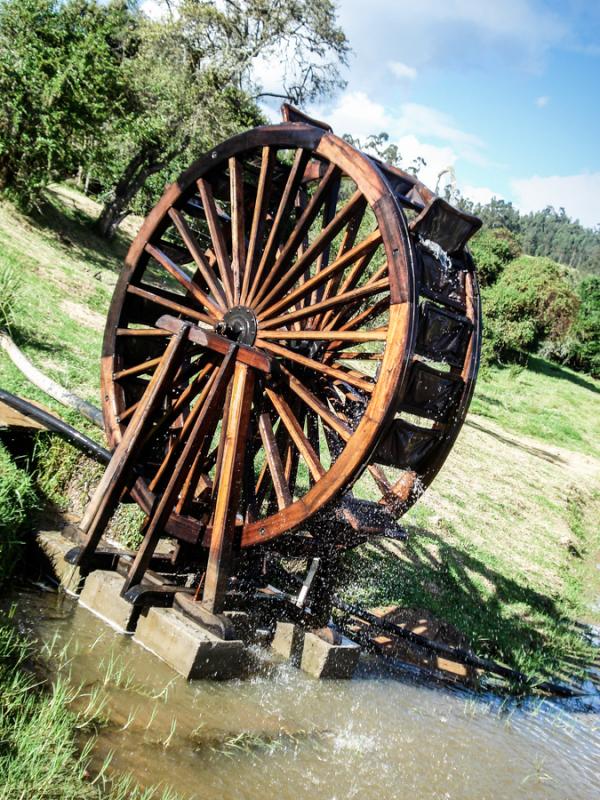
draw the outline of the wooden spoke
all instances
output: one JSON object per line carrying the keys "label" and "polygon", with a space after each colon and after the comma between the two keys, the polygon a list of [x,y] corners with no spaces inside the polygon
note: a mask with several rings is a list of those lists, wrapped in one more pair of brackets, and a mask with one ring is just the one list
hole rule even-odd
{"label": "wooden spoke", "polygon": [[387,329],[353,331],[335,330],[306,330],[295,331],[283,330],[260,330],[258,334],[257,340],[305,340],[328,341],[360,342],[377,341],[385,341],[387,338]]}
{"label": "wooden spoke", "polygon": [[229,305],[234,305],[233,286],[233,279],[230,260],[225,240],[211,186],[205,179],[201,178],[197,182],[201,200],[203,206],[211,237],[219,272]]}
{"label": "wooden spoke", "polygon": [[133,295],[140,297],[164,308],[167,308],[190,318],[207,324],[212,326],[214,319],[203,313],[197,311],[182,303],[174,301],[162,295],[161,290],[154,287],[148,288],[132,285],[127,286],[127,292]]}
{"label": "wooden spoke", "polygon": [[145,250],[171,274],[198,302],[206,308],[219,320],[222,316],[222,310],[188,277],[186,273],[163,252],[151,244],[147,244]]}
{"label": "wooden spoke", "polygon": [[[291,268],[287,269],[273,289],[255,306],[259,316],[269,307],[269,303],[282,295],[300,276],[331,243],[355,213],[358,204],[362,202],[362,196],[361,192],[356,192],[328,225],[321,232],[309,246],[305,252],[298,258]],[[343,266],[349,263],[361,253],[357,253],[352,257],[347,259],[348,254],[341,257],[345,260]],[[364,250],[375,245],[375,241],[365,241]],[[324,271],[319,274],[328,276],[337,270]],[[378,243],[382,239],[379,233]],[[325,277],[318,285],[326,281]],[[274,271],[278,268],[276,263]],[[339,262],[336,262],[339,270]]]}
{"label": "wooden spoke", "polygon": [[389,299],[385,297],[377,301],[372,305],[363,310],[353,317],[352,314],[356,309],[352,308],[341,311],[325,326],[327,330],[333,329],[334,326],[341,323],[339,330],[344,331],[354,330],[360,326],[365,325],[372,319],[385,312],[389,305]]}
{"label": "wooden spoke", "polygon": [[[344,293],[355,288],[368,266],[377,249],[373,249],[362,256],[354,265],[344,278],[344,280],[338,290],[339,293]],[[320,317],[320,327],[328,327],[328,324],[335,315],[333,311],[329,310]]]}
{"label": "wooden spoke", "polygon": [[[341,184],[341,176],[338,176],[336,181],[332,184],[326,201],[323,207],[321,229],[325,231],[335,217]],[[329,263],[331,246],[331,242],[328,242],[318,256],[314,265],[314,273],[318,275]],[[313,289],[311,297],[311,302],[316,302],[322,298],[323,290],[322,285]]]}
{"label": "wooden spoke", "polygon": [[288,404],[282,396],[276,393],[272,389],[267,388],[266,393],[286,429],[308,467],[312,477],[316,482],[325,474],[325,470],[320,461],[312,446],[304,433],[301,425]]}
{"label": "wooden spoke", "polygon": [[347,370],[335,368],[287,349],[268,341],[263,341],[264,348],[288,360],[299,364],[326,375],[333,379],[341,380],[364,391],[369,393],[373,391],[374,385],[364,377],[360,379],[349,374]]}
{"label": "wooden spoke", "polygon": [[345,351],[340,354],[338,352],[338,357],[340,361],[356,360],[363,361],[381,361],[383,357],[383,353],[373,353],[361,351]]}
{"label": "wooden spoke", "polygon": [[273,282],[286,274],[303,240],[308,234],[310,228],[327,197],[327,193],[331,184],[338,178],[339,170],[330,164],[323,178],[311,197],[273,267],[265,278],[263,283],[252,296],[252,304],[257,308]]}
{"label": "wooden spoke", "polygon": [[352,429],[342,420],[335,414],[298,379],[283,366],[282,370],[286,376],[288,384],[291,390],[308,406],[333,430],[346,442],[352,436]]}
{"label": "wooden spoke", "polygon": [[199,244],[194,234],[188,225],[185,219],[177,209],[171,208],[169,211],[169,215],[175,224],[199,271],[216,300],[219,306],[223,309],[226,307],[226,301],[221,287],[210,265],[203,254]]}
{"label": "wooden spoke", "polygon": [[241,294],[241,275],[246,263],[245,215],[242,163],[235,157],[230,157],[229,162],[230,186],[231,216],[232,220],[232,269],[234,302],[239,303]]}
{"label": "wooden spoke", "polygon": [[248,246],[241,292],[241,302],[248,305],[250,301],[248,294],[254,274],[255,263],[258,257],[262,243],[268,203],[270,195],[273,169],[276,161],[276,149],[269,147],[263,147],[261,157],[261,163]]}
{"label": "wooden spoke", "polygon": [[[353,248],[362,223],[367,206],[366,200],[363,198],[362,203],[358,204],[356,211],[354,215],[348,224],[336,256],[337,261],[350,250]],[[330,279],[324,289],[322,299],[326,299],[332,295],[339,287],[342,277],[342,273],[338,273]]]}
{"label": "wooden spoke", "polygon": [[[254,286],[260,288],[264,275],[268,273],[274,262],[282,239],[282,227],[289,215],[296,198],[306,166],[310,157],[310,152],[302,149],[297,151],[281,197],[277,211],[271,225],[271,229],[256,272],[253,278]],[[252,302],[254,296],[257,292],[253,290],[248,297],[248,303]]]}
{"label": "wooden spoke", "polygon": [[177,439],[163,460],[149,485],[150,491],[155,491],[159,486],[164,476],[168,474],[169,469],[173,466],[181,447],[185,442],[188,436],[190,430],[195,423],[196,419],[201,413],[209,395],[217,378],[220,373],[214,372],[208,379],[201,392],[195,405],[190,414],[185,421]]}
{"label": "wooden spoke", "polygon": [[211,613],[219,613],[222,609],[227,580],[235,530],[235,523],[241,488],[241,473],[244,463],[245,447],[254,387],[254,373],[244,364],[236,362],[231,391],[230,412],[227,417],[227,424],[220,436],[224,443],[221,468],[218,477],[218,489],[215,503],[209,554],[202,602]]}
{"label": "wooden spoke", "polygon": [[146,337],[150,336],[163,337],[172,335],[169,331],[163,330],[156,328],[117,328],[116,333],[117,336],[133,337],[138,336]]}
{"label": "wooden spoke", "polygon": [[265,453],[266,462],[270,470],[278,506],[280,510],[290,505],[292,501],[292,497],[285,477],[284,468],[273,430],[270,415],[266,412],[262,412],[258,419],[258,426],[260,435]]}
{"label": "wooden spoke", "polygon": [[[379,231],[375,231],[361,243],[328,266],[307,279],[296,289],[288,293],[278,302],[258,313],[259,319],[266,319],[283,310],[289,308],[321,286],[333,275],[341,272],[349,265],[369,251],[377,247],[382,239]],[[289,277],[304,257],[303,255],[290,272]],[[318,304],[314,301],[310,308],[316,308]]]}
{"label": "wooden spoke", "polygon": [[313,305],[291,311],[286,314],[265,320],[260,322],[262,326],[269,329],[275,327],[288,324],[295,320],[305,319],[312,316],[318,312],[339,306],[345,306],[356,301],[373,294],[377,294],[385,291],[389,292],[389,282],[385,278],[373,284],[366,285],[345,293],[334,296]]}
{"label": "wooden spoke", "polygon": [[153,371],[156,366],[160,363],[162,357],[157,357],[125,369],[123,369],[113,373],[113,377],[116,381],[133,375],[144,374]]}
{"label": "wooden spoke", "polygon": [[140,404],[140,400],[129,407],[119,414],[118,418],[118,422],[121,423],[127,420],[133,414]]}

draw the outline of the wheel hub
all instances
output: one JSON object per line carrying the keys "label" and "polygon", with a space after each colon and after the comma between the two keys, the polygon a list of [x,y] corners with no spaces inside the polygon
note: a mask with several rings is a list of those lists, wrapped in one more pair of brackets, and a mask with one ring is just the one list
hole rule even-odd
{"label": "wheel hub", "polygon": [[215,331],[219,334],[239,343],[249,345],[253,345],[256,339],[258,325],[256,316],[253,310],[244,306],[239,306],[228,310],[220,321],[215,325]]}

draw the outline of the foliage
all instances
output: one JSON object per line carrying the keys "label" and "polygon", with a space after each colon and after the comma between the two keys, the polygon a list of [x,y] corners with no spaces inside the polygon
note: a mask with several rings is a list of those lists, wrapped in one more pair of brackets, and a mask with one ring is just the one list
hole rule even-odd
{"label": "foliage", "polygon": [[590,277],[580,282],[579,289],[580,306],[571,331],[570,363],[579,368],[589,372],[595,377],[600,377],[600,277]]}
{"label": "foliage", "polygon": [[[336,64],[345,62],[348,46],[344,34],[335,23],[335,8],[331,0],[229,0],[225,3],[191,0],[168,4],[171,13],[158,21],[138,17],[138,47],[122,64],[128,91],[126,112],[108,123],[103,138],[108,148],[92,171],[106,201],[99,222],[99,231],[110,239],[122,219],[133,210],[145,213],[162,192],[165,182],[171,181],[214,142],[266,121],[255,101],[264,96],[279,96],[297,103],[308,102],[342,84]],[[283,85],[278,93],[263,92],[254,72],[257,64],[276,57],[283,66]]]}
{"label": "foliage", "polygon": [[122,91],[120,64],[123,26],[128,12],[124,2],[97,3],[92,0],[1,0],[0,5],[0,155],[0,189],[9,193],[28,207],[38,201],[40,189],[57,175],[64,176],[92,157],[95,130],[119,104]]}
{"label": "foliage", "polygon": [[10,333],[14,324],[16,315],[16,304],[19,292],[19,282],[17,274],[15,270],[11,264],[4,263],[0,263],[0,330],[4,329]]}
{"label": "foliage", "polygon": [[514,235],[505,228],[482,228],[474,237],[469,244],[477,269],[478,277],[482,286],[488,286],[496,281],[505,266],[512,260],[521,254],[521,248]]}
{"label": "foliage", "polygon": [[483,290],[482,295],[484,310],[484,360],[501,362],[525,351],[534,352],[544,340],[557,344],[567,335],[577,313],[579,301],[572,287],[565,268],[550,259],[522,256],[507,265],[495,284]]}
{"label": "foliage", "polygon": [[486,228],[508,230],[518,239],[524,253],[537,256],[545,256],[586,273],[600,273],[600,226],[590,229],[571,219],[562,208],[557,211],[550,206],[540,211],[522,214],[509,202],[494,197],[487,205],[476,204],[462,197],[458,201],[458,205],[465,210],[475,214],[482,219]]}

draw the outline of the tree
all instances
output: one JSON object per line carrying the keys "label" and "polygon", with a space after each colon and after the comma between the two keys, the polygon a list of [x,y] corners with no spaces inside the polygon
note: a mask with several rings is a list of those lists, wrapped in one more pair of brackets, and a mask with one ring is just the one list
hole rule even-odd
{"label": "tree", "polygon": [[215,140],[265,121],[255,101],[267,94],[262,92],[254,74],[257,59],[285,54],[280,95],[297,103],[307,102],[341,84],[337,65],[344,62],[348,47],[344,34],[335,24],[335,7],[330,0],[182,0],[168,5],[171,12],[164,20],[140,22],[140,44],[136,53],[124,66],[130,93],[130,112],[106,131],[103,138],[112,141],[111,167],[98,170],[101,182],[110,188],[98,223],[101,234],[111,238],[124,217],[138,204],[152,176],[156,178],[150,185],[174,178],[184,162],[193,160]]}
{"label": "tree", "polygon": [[100,5],[92,0],[1,0],[0,5],[0,189],[10,194],[25,206],[31,206],[39,197],[40,191],[49,181],[66,175],[91,153],[87,144],[114,108],[116,99],[122,96],[123,88],[120,66],[129,11],[126,3],[121,1]]}

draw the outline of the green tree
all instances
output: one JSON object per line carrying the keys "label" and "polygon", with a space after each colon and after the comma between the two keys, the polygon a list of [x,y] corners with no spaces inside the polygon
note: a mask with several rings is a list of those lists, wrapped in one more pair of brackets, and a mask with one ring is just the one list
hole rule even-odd
{"label": "green tree", "polygon": [[91,0],[0,0],[0,186],[0,190],[10,194],[27,207],[34,204],[42,188],[51,180],[65,176],[92,155],[94,134],[113,111],[124,93],[120,65],[125,44],[123,32],[127,30],[128,5],[120,0],[101,5]]}
{"label": "green tree", "polygon": [[[98,225],[102,234],[111,238],[122,219],[133,209],[146,211],[144,200],[166,181],[173,179],[184,164],[194,159],[214,141],[264,121],[256,102],[267,95],[282,97],[301,104],[328,92],[341,83],[338,68],[345,60],[349,44],[336,22],[335,5],[329,0],[183,0],[168,4],[173,13],[158,21],[145,20],[140,24],[140,48],[124,65],[130,92],[130,112],[106,130],[104,140],[113,142],[111,158],[102,160],[111,167],[98,170],[101,181],[108,191]],[[280,57],[283,66],[280,92],[263,92],[255,74],[258,60]]]}

